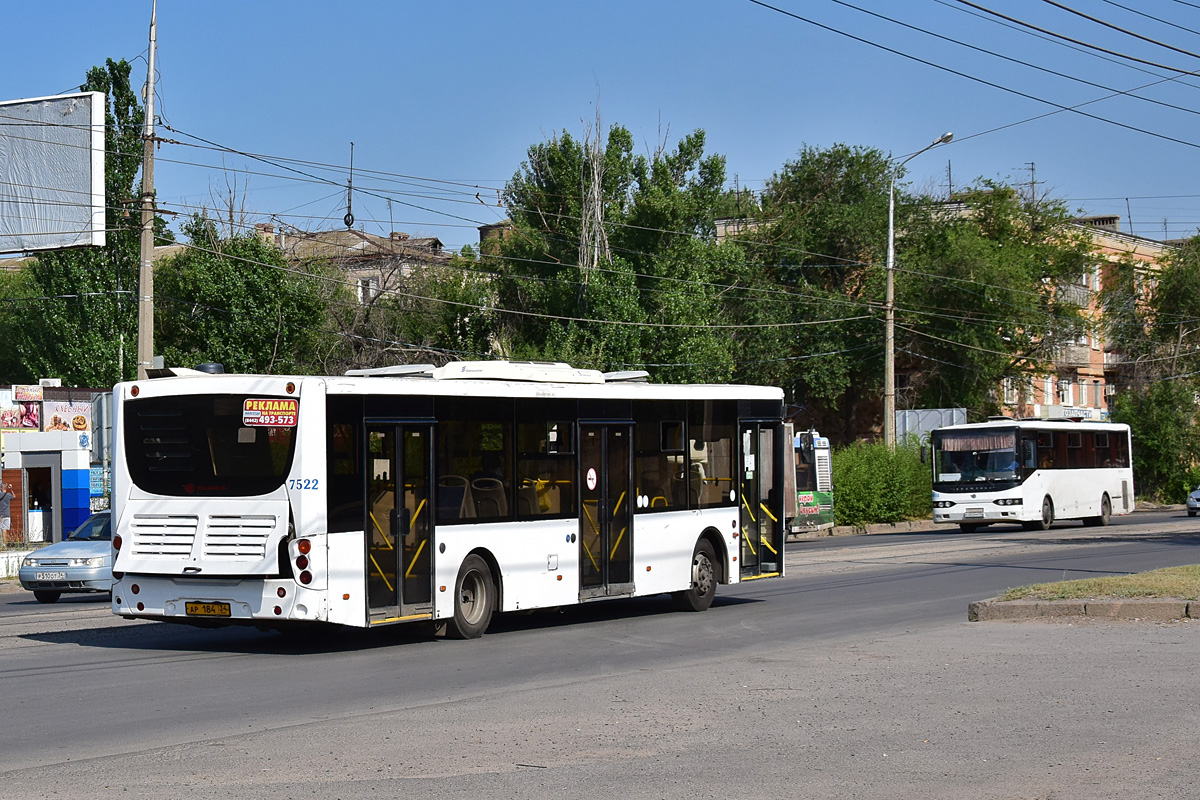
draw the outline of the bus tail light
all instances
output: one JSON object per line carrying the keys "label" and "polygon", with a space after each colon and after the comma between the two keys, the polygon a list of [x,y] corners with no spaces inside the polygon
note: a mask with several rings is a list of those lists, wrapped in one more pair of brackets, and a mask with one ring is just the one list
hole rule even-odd
{"label": "bus tail light", "polygon": [[299,539],[296,544],[298,552],[307,555],[311,550],[311,541],[307,539]]}
{"label": "bus tail light", "polygon": [[112,544],[115,551],[120,551],[123,543],[123,538],[119,535],[115,535],[112,540]]}
{"label": "bus tail light", "polygon": [[311,583],[313,577],[311,572],[305,570],[300,573],[299,578],[300,582],[306,585]]}
{"label": "bus tail light", "polygon": [[296,566],[302,570],[306,569],[309,565],[309,561],[308,557],[304,555],[301,555],[296,558]]}

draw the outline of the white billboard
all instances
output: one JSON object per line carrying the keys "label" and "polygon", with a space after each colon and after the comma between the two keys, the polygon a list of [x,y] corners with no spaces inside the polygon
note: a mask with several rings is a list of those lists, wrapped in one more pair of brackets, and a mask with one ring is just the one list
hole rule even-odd
{"label": "white billboard", "polygon": [[0,253],[22,252],[88,245],[105,245],[104,153],[105,128],[105,95],[98,91],[0,103]]}

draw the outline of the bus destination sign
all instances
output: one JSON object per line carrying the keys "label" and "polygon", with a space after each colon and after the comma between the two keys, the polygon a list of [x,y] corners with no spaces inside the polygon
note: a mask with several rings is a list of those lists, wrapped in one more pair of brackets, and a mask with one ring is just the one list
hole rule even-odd
{"label": "bus destination sign", "polygon": [[298,411],[298,400],[294,398],[248,398],[244,401],[243,414],[243,425],[251,426],[293,427],[297,425]]}

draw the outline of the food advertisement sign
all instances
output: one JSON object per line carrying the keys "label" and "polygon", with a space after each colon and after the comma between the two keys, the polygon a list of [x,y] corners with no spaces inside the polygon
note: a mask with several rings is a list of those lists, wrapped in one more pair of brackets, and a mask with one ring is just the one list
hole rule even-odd
{"label": "food advertisement sign", "polygon": [[54,402],[48,401],[43,404],[44,431],[73,432],[90,432],[92,428],[91,414],[92,410],[91,403]]}
{"label": "food advertisement sign", "polygon": [[5,390],[0,392],[0,429],[6,432],[41,431],[41,403],[34,401],[21,401],[16,398],[16,392]]}
{"label": "food advertisement sign", "polygon": [[298,400],[294,398],[248,398],[244,401],[243,414],[243,425],[250,426],[292,427],[297,425],[298,411]]}
{"label": "food advertisement sign", "polygon": [[21,413],[20,408],[13,398],[13,394],[11,390],[0,390],[0,430],[8,432],[20,430]]}
{"label": "food advertisement sign", "polygon": [[40,385],[13,385],[12,390],[14,400],[18,402],[39,402],[43,400],[43,387]]}

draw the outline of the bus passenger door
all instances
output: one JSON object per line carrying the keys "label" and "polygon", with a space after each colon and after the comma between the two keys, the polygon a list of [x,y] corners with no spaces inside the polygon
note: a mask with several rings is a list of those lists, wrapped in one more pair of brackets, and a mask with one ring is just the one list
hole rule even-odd
{"label": "bus passenger door", "polygon": [[628,595],[634,592],[632,553],[633,536],[631,447],[632,429],[628,424],[580,425],[581,505],[579,527],[580,599]]}
{"label": "bus passenger door", "polygon": [[432,517],[430,484],[433,429],[431,425],[383,423],[367,425],[367,561],[366,565],[370,619],[371,624],[430,616],[432,610]]}
{"label": "bus passenger door", "polygon": [[781,425],[770,423],[743,422],[740,429],[741,441],[739,470],[740,478],[740,550],[739,557],[741,578],[745,580],[768,575],[777,575],[782,573],[784,528],[783,478],[781,470],[785,467]]}

